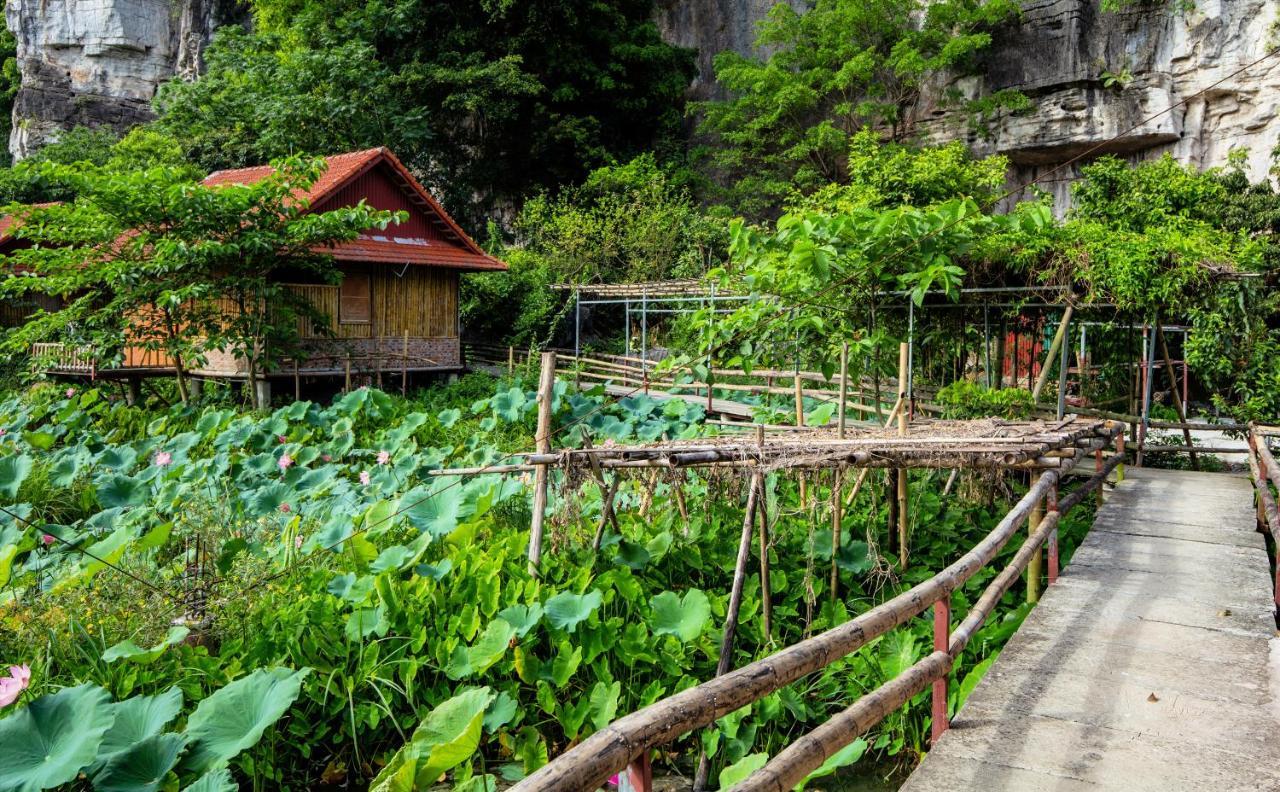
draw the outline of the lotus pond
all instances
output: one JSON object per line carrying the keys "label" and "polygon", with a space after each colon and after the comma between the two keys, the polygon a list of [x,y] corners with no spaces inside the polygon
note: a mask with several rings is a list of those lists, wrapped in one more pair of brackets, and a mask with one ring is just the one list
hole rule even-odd
{"label": "lotus pond", "polygon": [[[520,475],[431,476],[440,467],[483,466],[532,447],[535,402],[528,382],[475,376],[404,399],[361,388],[324,405],[299,401],[265,414],[224,405],[129,407],[103,390],[44,385],[0,399],[0,669],[14,667],[0,681],[0,790],[416,789],[432,785],[481,792],[522,777],[616,717],[713,676],[747,488],[733,476],[638,476],[621,483],[617,503],[620,527],[591,550],[602,506],[597,485],[557,478],[541,577],[525,569],[532,494]],[[962,478],[958,496],[940,499],[941,477],[921,472],[912,480],[914,566],[904,574],[876,546],[887,525],[883,494],[873,485],[844,515],[838,599],[828,592],[830,479],[809,476],[810,504],[801,509],[795,482],[776,475],[766,481],[772,538],[773,635],[764,632],[759,580],[748,578],[733,663],[742,664],[848,619],[942,567],[991,528],[1021,484],[1013,479]],[[923,617],[830,667],[667,747],[657,761],[661,773],[690,776],[700,748],[713,758],[712,779],[724,785],[746,774],[793,738],[927,654],[932,629]],[[561,445],[696,436],[710,431],[699,406],[571,393],[559,383],[554,407]],[[928,703],[923,695],[830,762],[809,785],[823,788],[842,765],[913,764],[927,745]],[[951,691],[958,707],[1026,612],[1013,593],[958,663]],[[1069,555],[1090,520],[1082,508],[1063,525],[1062,550]],[[988,569],[956,595],[962,611],[993,575]]]}

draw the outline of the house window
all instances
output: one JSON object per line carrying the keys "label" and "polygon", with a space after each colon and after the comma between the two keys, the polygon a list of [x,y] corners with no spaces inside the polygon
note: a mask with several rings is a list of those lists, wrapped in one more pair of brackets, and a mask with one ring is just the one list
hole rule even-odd
{"label": "house window", "polygon": [[371,320],[371,279],[368,273],[345,274],[339,289],[339,321],[343,324],[368,324]]}

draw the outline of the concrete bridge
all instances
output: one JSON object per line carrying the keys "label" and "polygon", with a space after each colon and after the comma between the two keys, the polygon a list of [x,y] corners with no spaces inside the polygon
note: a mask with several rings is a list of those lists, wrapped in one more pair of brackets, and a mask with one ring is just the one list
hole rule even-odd
{"label": "concrete bridge", "polygon": [[1243,476],[1131,468],[1097,515],[1094,526],[1055,585],[1050,587],[903,789],[912,792],[947,790],[1018,791],[1140,790],[1280,790],[1280,657],[1266,541],[1258,530],[1253,505],[1254,486]]}

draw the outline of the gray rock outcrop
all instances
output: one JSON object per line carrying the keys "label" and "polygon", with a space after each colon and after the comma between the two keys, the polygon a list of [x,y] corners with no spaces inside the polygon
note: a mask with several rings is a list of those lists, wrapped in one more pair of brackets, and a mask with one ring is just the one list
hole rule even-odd
{"label": "gray rock outcrop", "polygon": [[160,84],[176,74],[197,75],[201,50],[219,20],[220,0],[7,0],[6,20],[17,41],[17,59],[23,82],[15,100],[9,149],[16,159],[23,158],[64,131],[79,126],[125,130],[152,117],[151,100]]}

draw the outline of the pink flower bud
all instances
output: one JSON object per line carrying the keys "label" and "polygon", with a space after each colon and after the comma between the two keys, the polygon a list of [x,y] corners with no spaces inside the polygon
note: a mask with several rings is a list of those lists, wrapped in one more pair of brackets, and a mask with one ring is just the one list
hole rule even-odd
{"label": "pink flower bud", "polygon": [[362,470],[359,475],[359,478],[362,485],[367,486],[370,484],[371,478],[370,473],[366,470]]}
{"label": "pink flower bud", "polygon": [[53,544],[56,538],[50,534],[44,533],[41,538],[42,543],[46,546]]}
{"label": "pink flower bud", "polygon": [[162,467],[166,467],[171,463],[172,457],[169,452],[162,451],[155,454],[154,461],[155,466]]}
{"label": "pink flower bud", "polygon": [[287,454],[283,454],[278,460],[277,464],[282,472],[286,470],[293,465],[294,461],[292,457]]}
{"label": "pink flower bud", "polygon": [[381,465],[385,465],[389,463],[390,459],[390,454],[387,450],[383,450],[378,453],[377,458],[377,464]]}
{"label": "pink flower bud", "polygon": [[280,513],[287,513],[291,512],[291,506],[287,503],[282,503],[279,508]]}

